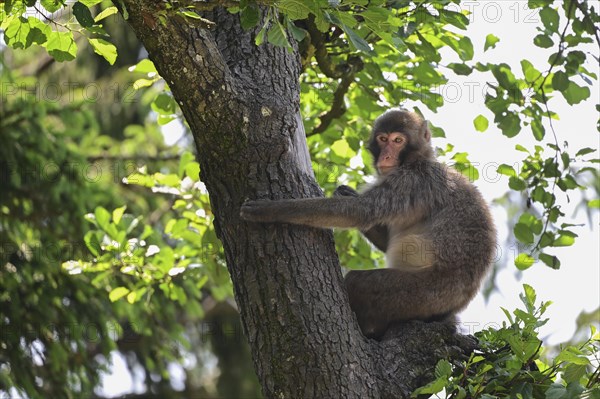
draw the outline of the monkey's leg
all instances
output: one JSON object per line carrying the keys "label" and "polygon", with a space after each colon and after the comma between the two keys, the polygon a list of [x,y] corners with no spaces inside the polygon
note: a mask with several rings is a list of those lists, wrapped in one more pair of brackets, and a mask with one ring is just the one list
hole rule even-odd
{"label": "monkey's leg", "polygon": [[443,316],[453,314],[463,308],[477,291],[477,284],[472,284],[468,281],[458,281],[457,277],[450,271],[442,271],[434,267],[423,271],[411,272],[395,269],[378,269],[354,271],[349,272],[344,279],[349,298],[351,308],[355,313],[361,330],[366,337],[377,338],[384,334],[390,324],[401,321],[416,320],[430,320]]}

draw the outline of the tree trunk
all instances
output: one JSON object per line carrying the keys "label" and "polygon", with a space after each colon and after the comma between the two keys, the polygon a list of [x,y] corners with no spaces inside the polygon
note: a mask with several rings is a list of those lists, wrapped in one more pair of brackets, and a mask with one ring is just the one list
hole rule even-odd
{"label": "tree trunk", "polygon": [[189,26],[190,21],[174,16],[167,16],[165,24],[153,19],[161,3],[137,0],[125,0],[114,5],[126,8],[129,23],[148,51],[159,72],[169,85],[193,133],[201,167],[201,177],[210,194],[216,231],[223,244],[244,329],[251,348],[256,371],[266,397],[289,398],[359,398],[406,397],[417,386],[426,382],[437,359],[449,354],[452,346],[461,343],[453,328],[442,324],[409,323],[381,343],[364,339],[349,306],[331,231],[279,224],[267,225],[247,223],[239,219],[239,208],[246,199],[300,198],[323,195],[313,178],[299,110],[299,85],[300,63],[298,53],[266,44],[254,45],[256,30],[247,32],[241,29],[238,15],[218,9],[206,17],[217,24],[213,31]]}

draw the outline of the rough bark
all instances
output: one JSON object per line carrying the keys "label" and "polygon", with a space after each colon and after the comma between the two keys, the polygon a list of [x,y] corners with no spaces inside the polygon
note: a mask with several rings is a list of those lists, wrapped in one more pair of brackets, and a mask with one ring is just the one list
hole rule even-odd
{"label": "rough bark", "polygon": [[216,230],[223,244],[243,324],[252,352],[256,371],[266,397],[315,398],[359,398],[406,397],[417,386],[425,382],[437,360],[464,344],[447,325],[411,323],[399,327],[398,331],[380,343],[367,340],[360,333],[343,288],[341,272],[330,231],[283,225],[265,225],[246,223],[239,219],[240,205],[248,198],[296,198],[322,195],[313,178],[299,111],[299,84],[300,62],[297,51],[292,52],[266,44],[257,47],[254,43],[255,31],[245,32],[240,28],[238,17],[218,9],[206,17],[217,24],[212,31],[192,27],[180,17],[168,16],[164,25],[153,19],[161,3],[137,0],[125,0],[115,4],[126,9],[127,20],[148,51],[160,74],[168,83],[192,130],[198,151],[202,179],[209,191]]}

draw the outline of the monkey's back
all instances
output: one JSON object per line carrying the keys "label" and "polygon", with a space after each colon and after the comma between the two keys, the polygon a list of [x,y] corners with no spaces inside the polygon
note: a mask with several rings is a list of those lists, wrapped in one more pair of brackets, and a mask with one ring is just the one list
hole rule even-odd
{"label": "monkey's back", "polygon": [[437,292],[443,298],[448,292],[448,287],[453,287],[450,296],[446,300],[458,309],[464,308],[476,294],[483,279],[491,266],[496,246],[496,232],[488,206],[478,190],[467,178],[452,168],[446,166],[443,173],[445,184],[439,184],[441,201],[431,211],[430,219],[431,227],[431,237],[435,255],[434,269],[439,276]]}
{"label": "monkey's back", "polygon": [[439,268],[446,267],[454,269],[464,269],[466,273],[481,275],[485,273],[489,267],[493,258],[496,244],[496,233],[492,218],[487,204],[475,186],[465,177],[453,169],[446,167],[446,176],[447,182],[445,195],[440,207],[436,210],[432,210],[431,218],[435,221],[432,227],[432,238],[436,246],[436,252],[439,258]]}

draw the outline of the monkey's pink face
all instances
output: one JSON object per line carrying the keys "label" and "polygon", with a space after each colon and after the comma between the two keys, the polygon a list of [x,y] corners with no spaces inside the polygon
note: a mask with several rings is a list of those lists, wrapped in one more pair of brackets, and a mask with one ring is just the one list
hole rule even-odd
{"label": "monkey's pink face", "polygon": [[402,133],[398,132],[394,132],[390,133],[380,133],[376,134],[376,141],[380,149],[380,153],[376,163],[376,167],[381,175],[385,175],[395,168],[399,165],[400,154],[405,147],[408,141],[406,136]]}

